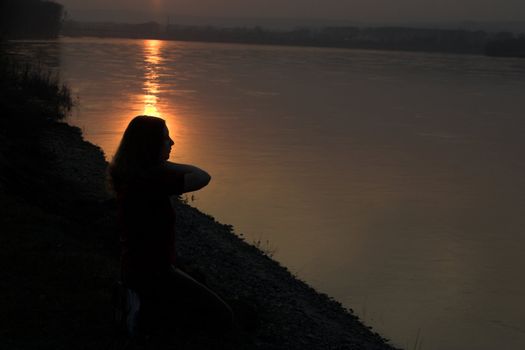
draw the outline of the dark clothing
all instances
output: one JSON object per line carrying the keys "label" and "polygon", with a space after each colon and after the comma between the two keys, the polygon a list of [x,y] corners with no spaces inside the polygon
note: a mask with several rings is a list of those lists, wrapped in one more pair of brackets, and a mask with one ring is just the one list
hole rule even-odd
{"label": "dark clothing", "polygon": [[157,329],[159,325],[169,326],[182,323],[189,326],[202,327],[212,330],[223,331],[232,327],[233,315],[229,306],[218,296],[208,288],[177,268],[175,249],[175,213],[171,204],[170,196],[182,194],[184,189],[184,175],[165,166],[159,166],[138,179],[121,188],[117,196],[120,232],[122,271],[122,279],[125,286],[136,291],[141,299],[141,316],[143,328]]}
{"label": "dark clothing", "polygon": [[126,185],[117,195],[118,209],[118,216],[120,231],[122,274],[123,282],[131,287],[139,279],[167,272],[172,265],[176,265],[175,240],[175,213],[171,205],[170,196],[183,193],[184,183],[184,174],[172,171],[163,165],[151,170],[144,176]]}
{"label": "dark clothing", "polygon": [[141,304],[143,328],[148,329],[175,326],[181,326],[196,329],[204,329],[213,333],[217,332],[222,333],[231,329],[233,324],[233,315],[230,308],[221,298],[208,288],[181,270],[173,268],[166,275],[149,278],[147,284],[138,284],[137,291],[141,300]]}

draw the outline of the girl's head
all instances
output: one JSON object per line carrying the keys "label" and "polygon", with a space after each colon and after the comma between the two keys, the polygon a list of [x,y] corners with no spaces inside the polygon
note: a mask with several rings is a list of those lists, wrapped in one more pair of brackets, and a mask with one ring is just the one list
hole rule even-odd
{"label": "girl's head", "polygon": [[161,164],[169,158],[171,147],[174,143],[169,136],[169,132],[164,120],[160,118],[149,116],[136,116],[129,124],[125,131],[119,146],[111,163],[110,168],[110,175],[113,186],[117,191],[121,186],[133,179],[141,177],[150,169]]}

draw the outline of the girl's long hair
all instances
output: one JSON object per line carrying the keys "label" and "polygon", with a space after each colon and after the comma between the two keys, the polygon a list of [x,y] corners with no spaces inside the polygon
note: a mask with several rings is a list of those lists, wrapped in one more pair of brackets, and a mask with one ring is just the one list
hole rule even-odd
{"label": "girl's long hair", "polygon": [[134,118],[127,127],[117,150],[109,166],[109,181],[112,188],[117,193],[123,190],[130,184],[143,178],[147,175],[148,171],[162,163],[162,150],[164,139],[164,132],[166,125],[163,119],[155,117],[142,115]]}

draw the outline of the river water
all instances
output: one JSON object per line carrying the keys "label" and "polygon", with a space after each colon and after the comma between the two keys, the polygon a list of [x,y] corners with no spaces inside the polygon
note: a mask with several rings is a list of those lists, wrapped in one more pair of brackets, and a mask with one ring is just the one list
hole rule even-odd
{"label": "river water", "polygon": [[88,140],[100,145],[110,159],[129,120],[137,114],[159,115],[166,119],[175,143],[171,161],[195,164],[209,171],[213,178],[210,186],[189,198],[195,206],[236,228],[236,232],[273,254],[274,258],[319,290],[333,296],[396,345],[410,349],[525,349],[525,282],[523,275],[525,244],[525,60],[462,55],[158,41],[84,38],[63,38],[57,41],[15,42],[14,51],[35,58],[58,69],[63,80],[69,84],[79,102],[69,122],[82,128]]}

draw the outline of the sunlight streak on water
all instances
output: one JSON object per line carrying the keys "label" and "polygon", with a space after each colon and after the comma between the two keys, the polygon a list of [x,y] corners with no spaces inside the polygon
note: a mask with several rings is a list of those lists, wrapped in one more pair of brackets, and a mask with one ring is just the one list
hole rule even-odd
{"label": "sunlight streak on water", "polygon": [[158,102],[159,86],[159,76],[158,72],[159,68],[162,64],[162,57],[160,53],[162,45],[162,41],[158,40],[145,40],[144,43],[145,68],[144,95],[144,105],[143,114],[153,116],[160,117],[161,115],[157,106]]}
{"label": "sunlight streak on water", "polygon": [[[145,115],[158,117],[164,119],[169,130],[175,135],[180,128],[177,124],[175,117],[166,110],[161,109],[161,90],[160,71],[163,69],[164,59],[162,52],[164,41],[160,40],[141,40],[143,57],[142,64],[138,66],[143,72],[143,79],[142,94],[129,94],[136,97],[130,101],[132,105],[129,109],[133,113],[126,113],[127,117],[117,116],[111,119],[119,120],[121,124],[117,129],[123,131],[127,126],[133,117],[137,115]],[[120,138],[121,132],[115,133],[110,145],[106,145],[103,149],[110,150],[109,155],[114,152]],[[177,147],[180,147],[179,137],[175,137],[176,139]]]}

